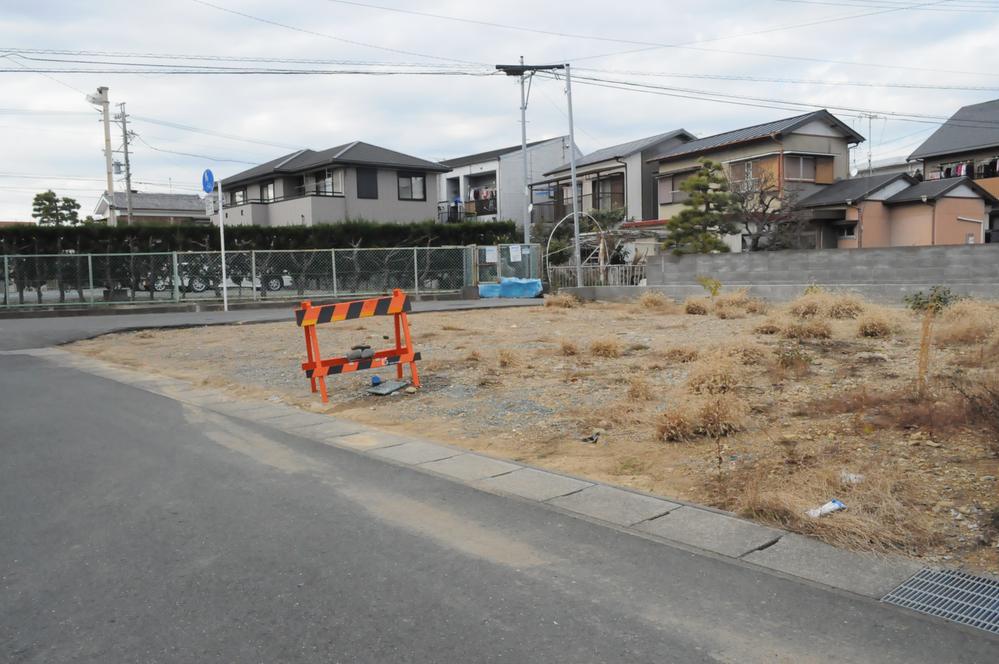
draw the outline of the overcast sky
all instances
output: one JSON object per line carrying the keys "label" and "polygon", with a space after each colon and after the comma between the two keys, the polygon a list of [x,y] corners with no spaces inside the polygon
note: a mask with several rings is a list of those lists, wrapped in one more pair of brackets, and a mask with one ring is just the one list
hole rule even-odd
{"label": "overcast sky", "polygon": [[[930,116],[949,116],[961,105],[999,98],[999,0],[952,0],[948,2],[869,0],[524,1],[487,2],[372,0],[300,0],[295,3],[213,0],[214,8],[196,0],[73,2],[4,0],[0,21],[0,48],[10,48],[385,62],[395,71],[416,63],[434,71],[457,69],[485,71],[495,63],[569,61],[578,75],[756,98],[742,102],[773,107],[773,100]],[[520,143],[517,80],[498,76],[418,75],[396,76],[207,76],[152,74],[38,74],[24,68],[84,66],[0,56],[4,91],[0,109],[3,163],[0,167],[0,220],[29,220],[33,193],[49,188],[78,200],[88,215],[104,188],[103,132],[83,93],[108,85],[113,103],[126,102],[138,137],[131,158],[138,190],[195,192],[206,166],[224,176],[302,147],[321,149],[357,139],[434,160]],[[704,100],[698,91],[681,97],[591,86],[579,79],[573,86],[577,144],[584,152],[681,127],[701,136],[805,112]],[[533,83],[529,111],[529,141],[566,133],[565,98],[561,81],[538,79]],[[931,124],[874,118],[870,141],[875,159],[908,155],[936,126]],[[868,120],[833,109],[844,120],[868,136]],[[224,62],[224,66],[290,67],[286,64]],[[208,131],[201,133],[156,124],[165,121]],[[27,54],[34,58],[91,59],[95,57]],[[708,75],[716,78],[684,78],[660,74]],[[152,147],[203,156],[185,156],[156,151]],[[854,157],[866,164],[867,144]],[[782,81],[733,80],[731,76]],[[403,14],[391,8],[437,15]],[[170,58],[146,62],[177,64]]]}

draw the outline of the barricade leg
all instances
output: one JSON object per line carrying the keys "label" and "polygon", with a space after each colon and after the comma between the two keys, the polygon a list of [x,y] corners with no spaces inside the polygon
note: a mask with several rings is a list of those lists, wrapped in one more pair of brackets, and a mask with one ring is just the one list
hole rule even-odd
{"label": "barricade leg", "polygon": [[[395,339],[395,345],[397,349],[403,348],[400,333],[400,315],[404,314],[396,314],[394,317]],[[397,366],[397,379],[401,380],[403,377],[403,367],[401,362]]]}
{"label": "barricade leg", "polygon": [[[408,322],[408,318],[406,313],[402,313],[398,315],[401,320],[401,326],[404,334],[405,342],[405,346],[408,352],[412,352],[412,345],[410,329]],[[412,379],[413,386],[419,388],[420,386],[419,374],[415,362],[409,362],[410,371]],[[401,372],[401,365],[400,367],[400,374]]]}
{"label": "barricade leg", "polygon": [[307,357],[308,363],[314,367],[313,372],[313,376],[310,378],[311,390],[314,394],[317,391],[315,373],[318,363],[318,359],[316,355],[314,355],[311,335],[316,333],[314,326],[305,326],[304,329],[305,342],[307,353]]}

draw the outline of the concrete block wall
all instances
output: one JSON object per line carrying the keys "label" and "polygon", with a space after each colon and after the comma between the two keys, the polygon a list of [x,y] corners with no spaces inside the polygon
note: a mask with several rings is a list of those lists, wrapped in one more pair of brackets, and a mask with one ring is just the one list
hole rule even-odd
{"label": "concrete block wall", "polygon": [[[792,299],[810,284],[855,292],[875,301],[899,304],[905,295],[937,285],[946,285],[961,294],[990,299],[999,299],[999,244],[849,250],[789,251],[675,256],[667,254],[650,258],[647,270],[647,287],[677,298],[704,294],[696,278],[702,275],[720,280],[727,290],[747,287],[751,294],[777,301]],[[638,296],[644,289],[635,287],[568,289],[587,299],[619,299]]]}

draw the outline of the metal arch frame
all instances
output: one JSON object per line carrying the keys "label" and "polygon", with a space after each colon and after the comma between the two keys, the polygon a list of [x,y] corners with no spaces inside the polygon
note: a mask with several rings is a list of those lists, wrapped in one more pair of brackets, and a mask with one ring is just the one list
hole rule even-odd
{"label": "metal arch frame", "polygon": [[[551,254],[550,247],[555,232],[562,223],[572,218],[575,213],[569,213],[559,220],[554,226],[547,241],[545,250],[544,259],[546,264],[545,269],[551,282],[550,262],[549,258]],[[589,218],[597,227],[602,235],[606,232],[596,219],[591,214],[583,212],[579,216]],[[581,259],[581,251],[580,253],[580,261]]]}

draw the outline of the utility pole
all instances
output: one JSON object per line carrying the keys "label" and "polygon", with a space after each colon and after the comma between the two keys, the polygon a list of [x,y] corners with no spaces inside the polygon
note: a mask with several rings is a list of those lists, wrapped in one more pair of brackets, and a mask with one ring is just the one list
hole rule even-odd
{"label": "utility pole", "polygon": [[[526,116],[527,94],[530,90],[524,91],[524,80],[527,73],[533,74],[538,71],[551,71],[564,70],[566,74],[566,93],[568,108],[571,183],[573,203],[574,241],[574,252],[576,264],[576,274],[577,286],[582,287],[581,254],[579,232],[579,210],[581,202],[577,190],[576,161],[574,135],[571,90],[571,80],[569,64],[546,65],[525,65],[521,57],[521,63],[517,65],[496,65],[496,69],[510,76],[520,76],[522,91],[522,148],[524,155],[524,181],[525,193],[528,188],[526,158]],[[529,218],[525,222],[525,238],[528,237]]]}
{"label": "utility pole", "polygon": [[120,109],[119,118],[121,122],[123,139],[124,162],[126,183],[126,199],[128,219],[128,223],[130,226],[133,222],[132,191],[129,152],[129,143],[130,137],[127,128],[127,116],[124,101],[118,105]]}
{"label": "utility pole", "polygon": [[[524,234],[524,243],[529,244],[531,240],[531,211],[532,205],[527,157],[527,135],[526,122],[527,94],[525,88],[525,81],[528,72],[523,72],[520,77],[521,109],[521,128],[524,192],[524,209],[523,214]],[[520,65],[524,66],[524,58],[520,55]]]}
{"label": "utility pole", "polygon": [[113,168],[113,156],[111,144],[109,101],[107,86],[97,87],[96,95],[87,95],[87,101],[101,108],[103,124],[105,145],[104,149],[106,165],[106,188],[108,199],[108,224],[113,227],[117,223],[115,210]]}

